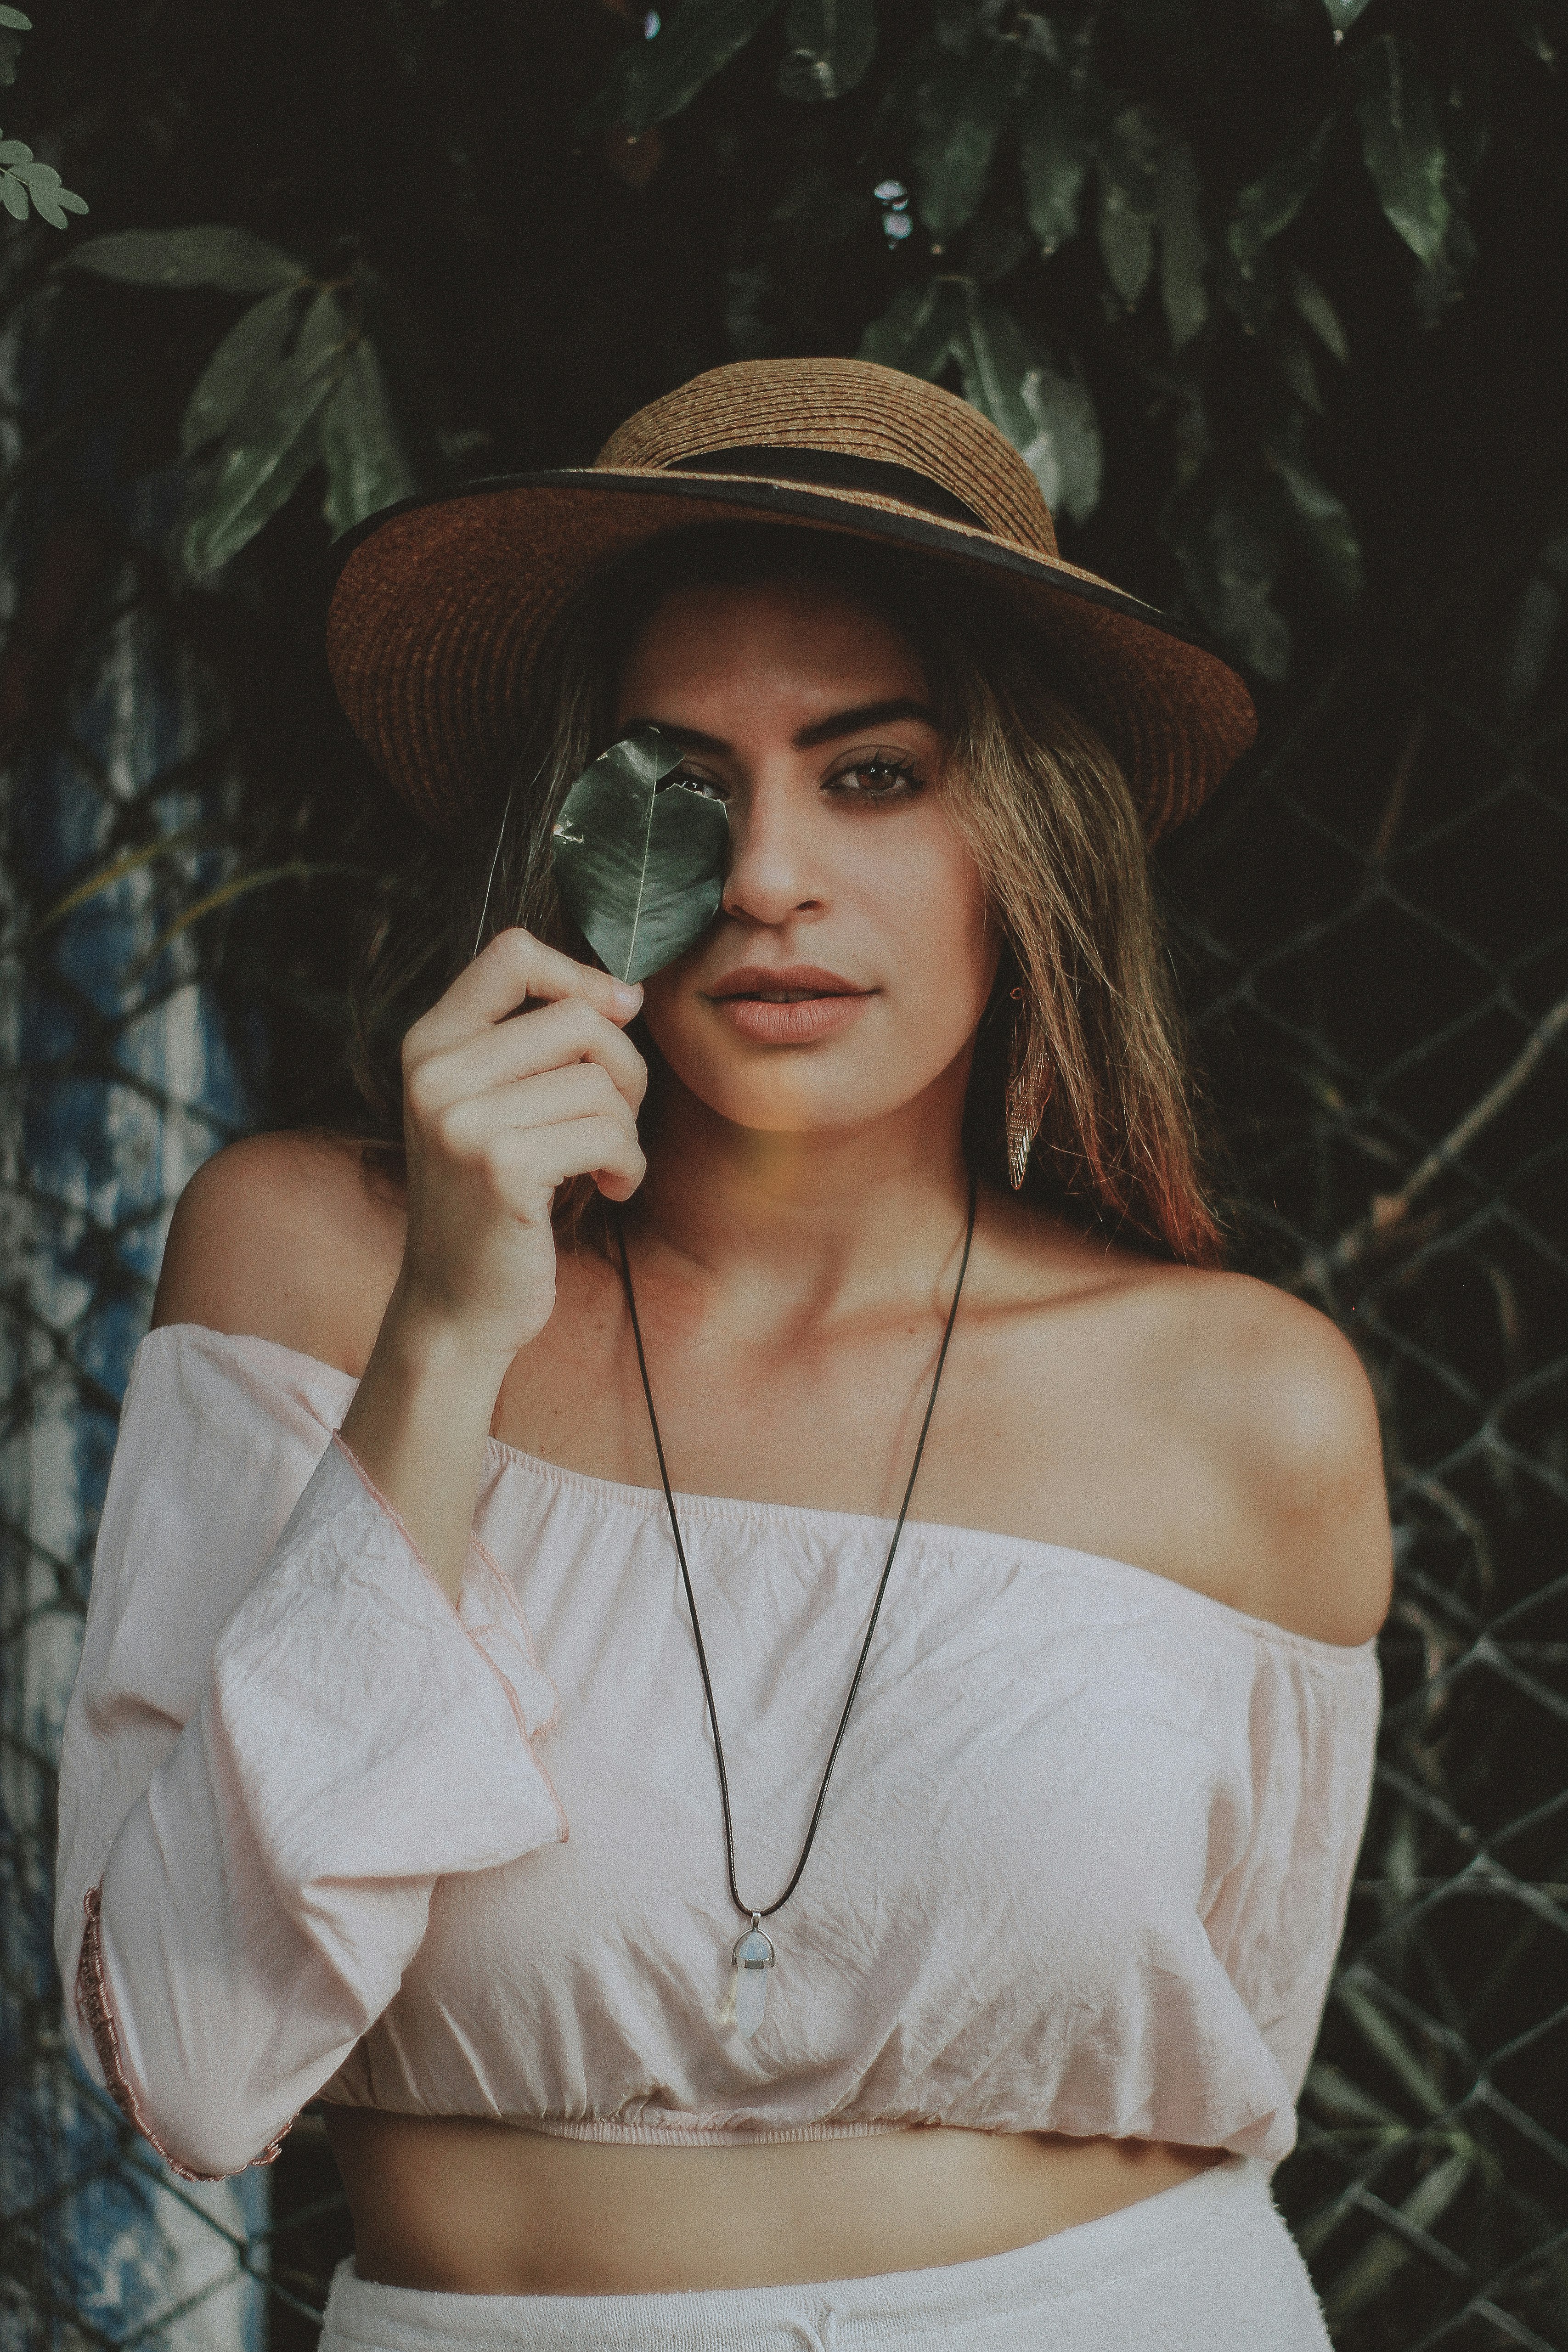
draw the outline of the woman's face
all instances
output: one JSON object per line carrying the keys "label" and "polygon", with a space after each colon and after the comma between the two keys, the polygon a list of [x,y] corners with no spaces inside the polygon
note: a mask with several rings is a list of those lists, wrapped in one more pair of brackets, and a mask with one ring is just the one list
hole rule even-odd
{"label": "woman's face", "polygon": [[683,741],[689,757],[680,774],[726,803],[731,827],[731,865],[719,919],[696,947],[646,983],[646,1021],[663,1058],[691,1094],[735,1126],[780,1134],[849,1129],[921,1105],[950,1112],[961,1101],[972,1040],[990,994],[999,953],[977,867],[949,818],[941,789],[945,754],[921,663],[891,624],[843,593],[814,583],[784,581],[749,587],[690,586],[669,593],[635,642],[618,683],[617,726],[651,720]]}

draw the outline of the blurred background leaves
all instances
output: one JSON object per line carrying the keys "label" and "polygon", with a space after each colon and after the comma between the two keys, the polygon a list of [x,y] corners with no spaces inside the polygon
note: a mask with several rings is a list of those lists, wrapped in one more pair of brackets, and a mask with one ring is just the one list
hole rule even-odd
{"label": "blurred background leaves", "polygon": [[[79,239],[68,259],[76,305],[94,274],[136,287],[254,297],[215,341],[211,300],[138,311],[188,380],[183,428],[143,399],[131,437],[155,459],[189,461],[175,550],[193,579],[222,569],[297,492],[338,530],[395,497],[489,468],[582,457],[640,394],[733,354],[850,349],[948,383],[981,405],[1025,453],[1063,520],[1074,559],[1115,571],[1272,685],[1333,635],[1377,572],[1388,489],[1412,497],[1399,404],[1420,396],[1424,427],[1458,427],[1470,336],[1442,332],[1479,264],[1479,221],[1509,219],[1508,253],[1494,236],[1483,310],[1562,197],[1559,1],[1064,0],[678,0],[663,13],[616,0],[501,10],[493,0],[379,0],[247,21],[226,1],[129,11],[112,26],[79,0],[50,0],[34,88],[110,234]],[[75,311],[110,364],[128,308]],[[48,301],[47,254],[10,271]],[[1539,352],[1517,381],[1516,405],[1541,396]]]}

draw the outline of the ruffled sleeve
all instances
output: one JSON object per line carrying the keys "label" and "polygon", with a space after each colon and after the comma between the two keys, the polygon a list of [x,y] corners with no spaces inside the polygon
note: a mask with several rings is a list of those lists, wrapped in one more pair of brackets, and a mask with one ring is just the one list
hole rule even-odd
{"label": "ruffled sleeve", "polygon": [[1352,1650],[1278,1633],[1259,1644],[1232,1806],[1224,1810],[1231,1858],[1204,1914],[1210,1942],[1282,2074],[1292,2109],[1305,2080],[1346,1917],[1352,1879],[1367,1818],[1381,1702],[1381,1684],[1374,1643]]}
{"label": "ruffled sleeve", "polygon": [[332,1433],[353,1384],[320,1366],[320,1381],[277,1376],[305,1362],[285,1351],[177,1326],[144,1342],[128,1391],[99,1544],[84,1649],[63,1740],[57,1947],[82,2058],[163,2156],[188,2176],[219,2177],[275,2155],[279,2136],[388,2005],[423,1937],[437,1878],[494,1868],[566,1836],[565,1821],[532,1743],[555,1710],[508,1583],[476,1543],[455,1609],[395,1516]]}

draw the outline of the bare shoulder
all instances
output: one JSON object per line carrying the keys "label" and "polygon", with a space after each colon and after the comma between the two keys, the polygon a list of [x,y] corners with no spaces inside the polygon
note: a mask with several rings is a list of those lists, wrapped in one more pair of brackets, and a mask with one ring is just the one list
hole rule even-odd
{"label": "bare shoulder", "polygon": [[1255,1613],[1334,1643],[1354,1644],[1372,1637],[1385,1618],[1392,1591],[1392,1551],[1378,1414],[1368,1377],[1352,1345],[1329,1318],[1294,1296],[1243,1275],[1173,1271],[1155,1290],[1154,1302],[1171,1411],[1213,1466],[1247,1561],[1248,1606]]}
{"label": "bare shoulder", "polygon": [[404,1222],[399,1189],[377,1171],[358,1141],[317,1134],[289,1133],[257,1137],[228,1146],[203,1165],[186,1187],[174,1211],[154,1303],[153,1326],[189,1321],[227,1334],[268,1339],[357,1376],[363,1369],[401,1264]]}

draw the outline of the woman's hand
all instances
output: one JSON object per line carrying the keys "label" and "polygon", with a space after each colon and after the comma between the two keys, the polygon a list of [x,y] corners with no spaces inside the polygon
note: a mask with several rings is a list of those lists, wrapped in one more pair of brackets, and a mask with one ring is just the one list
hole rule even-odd
{"label": "woman's hand", "polygon": [[[641,1004],[642,993],[513,929],[499,934],[408,1034],[403,1050],[408,1212],[405,1258],[392,1309],[505,1368],[546,1324],[553,1307],[556,1261],[551,1211],[555,1188],[574,1176],[592,1175],[605,1197],[623,1202],[637,1188],[646,1169],[635,1123],[647,1084],[646,1064],[621,1030]],[[516,1013],[525,999],[542,1000],[536,1009]]]}
{"label": "woman's hand", "polygon": [[646,1170],[635,1126],[647,1075],[643,1060],[621,1032],[641,1003],[641,993],[515,929],[498,935],[407,1034],[404,1053],[408,1222],[402,1267],[363,1379],[341,1434],[369,1479],[401,1517],[433,1572],[454,1600],[458,1594],[494,1405],[511,1360],[548,1322],[555,1297],[556,1255],[551,1212],[555,1188],[571,1178],[590,1174],[609,1199],[626,1200]]}

